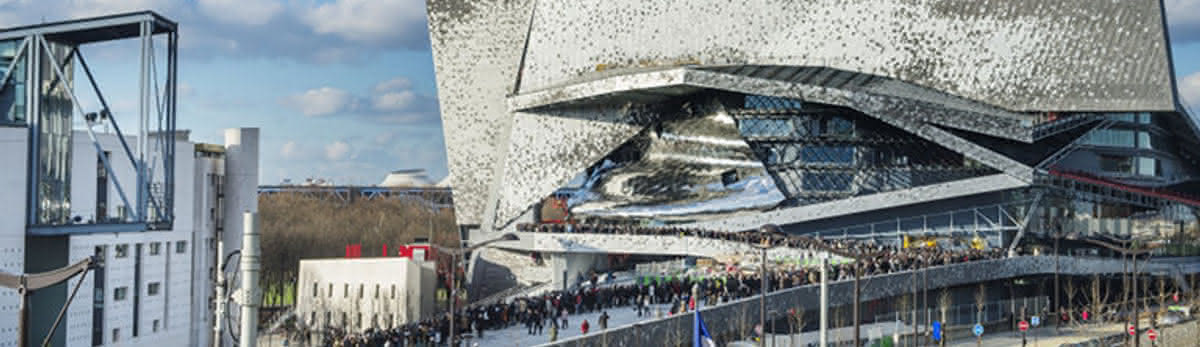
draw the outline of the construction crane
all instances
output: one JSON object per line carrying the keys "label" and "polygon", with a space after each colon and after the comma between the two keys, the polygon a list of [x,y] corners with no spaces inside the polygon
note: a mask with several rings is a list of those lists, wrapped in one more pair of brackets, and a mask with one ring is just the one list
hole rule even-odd
{"label": "construction crane", "polygon": [[61,322],[66,310],[70,305],[81,285],[88,271],[103,266],[90,256],[72,265],[43,273],[14,275],[0,272],[0,287],[16,289],[21,298],[19,308],[18,331],[18,346],[27,346],[28,330],[27,324],[28,318],[27,307],[30,295],[34,291],[53,286],[64,282],[77,275],[82,274],[81,278],[72,291],[66,302],[61,309],[43,342],[41,346],[47,346],[56,329]]}

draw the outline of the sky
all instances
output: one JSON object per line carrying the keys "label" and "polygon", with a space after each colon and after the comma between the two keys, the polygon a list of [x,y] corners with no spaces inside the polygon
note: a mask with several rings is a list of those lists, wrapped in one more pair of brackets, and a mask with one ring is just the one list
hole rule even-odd
{"label": "sky", "polygon": [[[423,0],[0,0],[0,28],[150,9],[180,23],[178,126],[190,130],[193,142],[223,143],[222,130],[231,127],[261,127],[260,184],[276,184],[285,179],[325,178],[340,184],[375,184],[391,170],[424,167],[432,179],[439,180],[448,174]],[[81,47],[119,123],[133,125],[126,117],[136,117],[137,42],[131,40]],[[1182,97],[1200,113],[1200,0],[1164,0],[1167,10],[1177,82]],[[98,109],[94,94],[80,92],[80,103],[88,110]]]}

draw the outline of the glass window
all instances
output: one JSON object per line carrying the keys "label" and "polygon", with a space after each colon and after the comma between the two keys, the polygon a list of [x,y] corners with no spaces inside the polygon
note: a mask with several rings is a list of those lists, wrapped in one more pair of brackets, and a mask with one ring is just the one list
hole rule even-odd
{"label": "glass window", "polygon": [[853,179],[853,175],[845,173],[808,173],[804,175],[802,184],[803,190],[814,191],[844,191],[849,190]]}
{"label": "glass window", "polygon": [[115,249],[115,258],[123,258],[128,256],[128,244],[123,244],[119,245],[116,245],[114,249]]}
{"label": "glass window", "polygon": [[1137,159],[1137,174],[1147,176],[1158,176],[1158,162],[1155,158],[1139,157]]}
{"label": "glass window", "polygon": [[119,287],[114,289],[114,301],[120,301],[124,300],[127,296],[127,292],[128,288],[123,286],[124,287]]}
{"label": "glass window", "polygon": [[828,135],[839,136],[852,136],[854,133],[854,125],[853,121],[842,117],[835,117],[828,118],[826,130]]}
{"label": "glass window", "polygon": [[1132,158],[1130,157],[1103,155],[1100,158],[1100,167],[1102,171],[1113,173],[1121,173],[1130,174],[1134,173],[1134,167]]}
{"label": "glass window", "polygon": [[788,119],[778,118],[749,118],[738,121],[739,130],[743,136],[770,137],[783,137],[792,136],[794,131],[793,126],[793,122]]}
{"label": "glass window", "polygon": [[175,252],[178,253],[185,253],[187,249],[187,242],[185,241],[177,241],[175,245]]}
{"label": "glass window", "polygon": [[318,283],[314,282],[313,284],[312,291],[312,295],[313,297],[317,297],[318,295]]}
{"label": "glass window", "polygon": [[160,254],[161,243],[157,242],[154,242],[149,244],[149,252],[151,256]]}
{"label": "glass window", "polygon": [[1105,130],[1089,132],[1083,143],[1089,145],[1113,147],[1122,147],[1131,148],[1135,147],[1135,132],[1131,130],[1117,129],[1103,129]]}
{"label": "glass window", "polygon": [[850,146],[808,146],[801,149],[801,158],[803,162],[810,163],[849,164],[853,164],[854,160],[855,147]]}
{"label": "glass window", "polygon": [[1138,137],[1137,142],[1138,148],[1149,149],[1153,149],[1152,142],[1152,138],[1149,132],[1144,131],[1140,131],[1137,133]]}
{"label": "glass window", "polygon": [[1150,124],[1151,122],[1151,116],[1149,112],[1141,112],[1137,113],[1137,122],[1141,124]]}
{"label": "glass window", "polygon": [[147,295],[150,296],[154,296],[158,294],[160,290],[160,283],[158,282],[153,282],[148,284],[147,289]]}

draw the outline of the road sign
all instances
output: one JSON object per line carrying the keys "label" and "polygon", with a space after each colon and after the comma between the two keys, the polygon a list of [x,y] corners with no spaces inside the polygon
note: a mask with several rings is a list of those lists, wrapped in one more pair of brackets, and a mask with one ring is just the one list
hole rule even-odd
{"label": "road sign", "polygon": [[1156,331],[1153,329],[1149,329],[1147,333],[1147,337],[1152,341],[1155,341],[1158,335]]}
{"label": "road sign", "polygon": [[1137,334],[1137,330],[1136,329],[1133,325],[1129,325],[1127,329],[1129,335],[1133,336]]}
{"label": "road sign", "polygon": [[1035,315],[1036,316],[1032,316],[1030,321],[1032,326],[1036,327],[1040,325],[1040,317]]}
{"label": "road sign", "polygon": [[937,321],[934,321],[932,327],[932,337],[934,341],[938,341],[940,340],[941,332],[941,323]]}
{"label": "road sign", "polygon": [[979,337],[980,336],[984,333],[984,328],[981,324],[977,323],[973,328],[973,332],[975,336]]}
{"label": "road sign", "polygon": [[1082,319],[1085,321],[1087,321],[1089,317],[1089,313],[1087,311],[1083,311],[1082,314]]}
{"label": "road sign", "polygon": [[1025,321],[1023,320],[1018,323],[1019,330],[1023,332],[1028,330],[1029,326],[1029,324]]}

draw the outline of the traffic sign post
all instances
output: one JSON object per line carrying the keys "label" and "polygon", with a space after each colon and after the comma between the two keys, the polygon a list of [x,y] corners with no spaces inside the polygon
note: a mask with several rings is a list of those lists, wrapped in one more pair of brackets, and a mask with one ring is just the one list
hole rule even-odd
{"label": "traffic sign post", "polygon": [[981,347],[982,345],[982,337],[981,337],[984,332],[984,328],[980,323],[976,323],[973,328],[972,331],[975,335],[977,338],[977,346]]}
{"label": "traffic sign post", "polygon": [[1137,331],[1134,325],[1130,324],[1127,329],[1128,334],[1131,336],[1136,336],[1137,332]]}
{"label": "traffic sign post", "polygon": [[940,341],[941,337],[942,329],[941,323],[937,321],[934,321],[932,327],[932,339],[935,341]]}
{"label": "traffic sign post", "polygon": [[1152,328],[1148,330],[1147,335],[1148,339],[1153,343],[1156,339],[1158,336],[1157,332]]}
{"label": "traffic sign post", "polygon": [[1035,315],[1036,316],[1032,316],[1030,320],[1032,326],[1035,327],[1039,326],[1040,324],[1040,317]]}
{"label": "traffic sign post", "polygon": [[1029,323],[1023,320],[1019,322],[1018,326],[1020,331],[1023,332],[1027,331],[1029,327]]}

